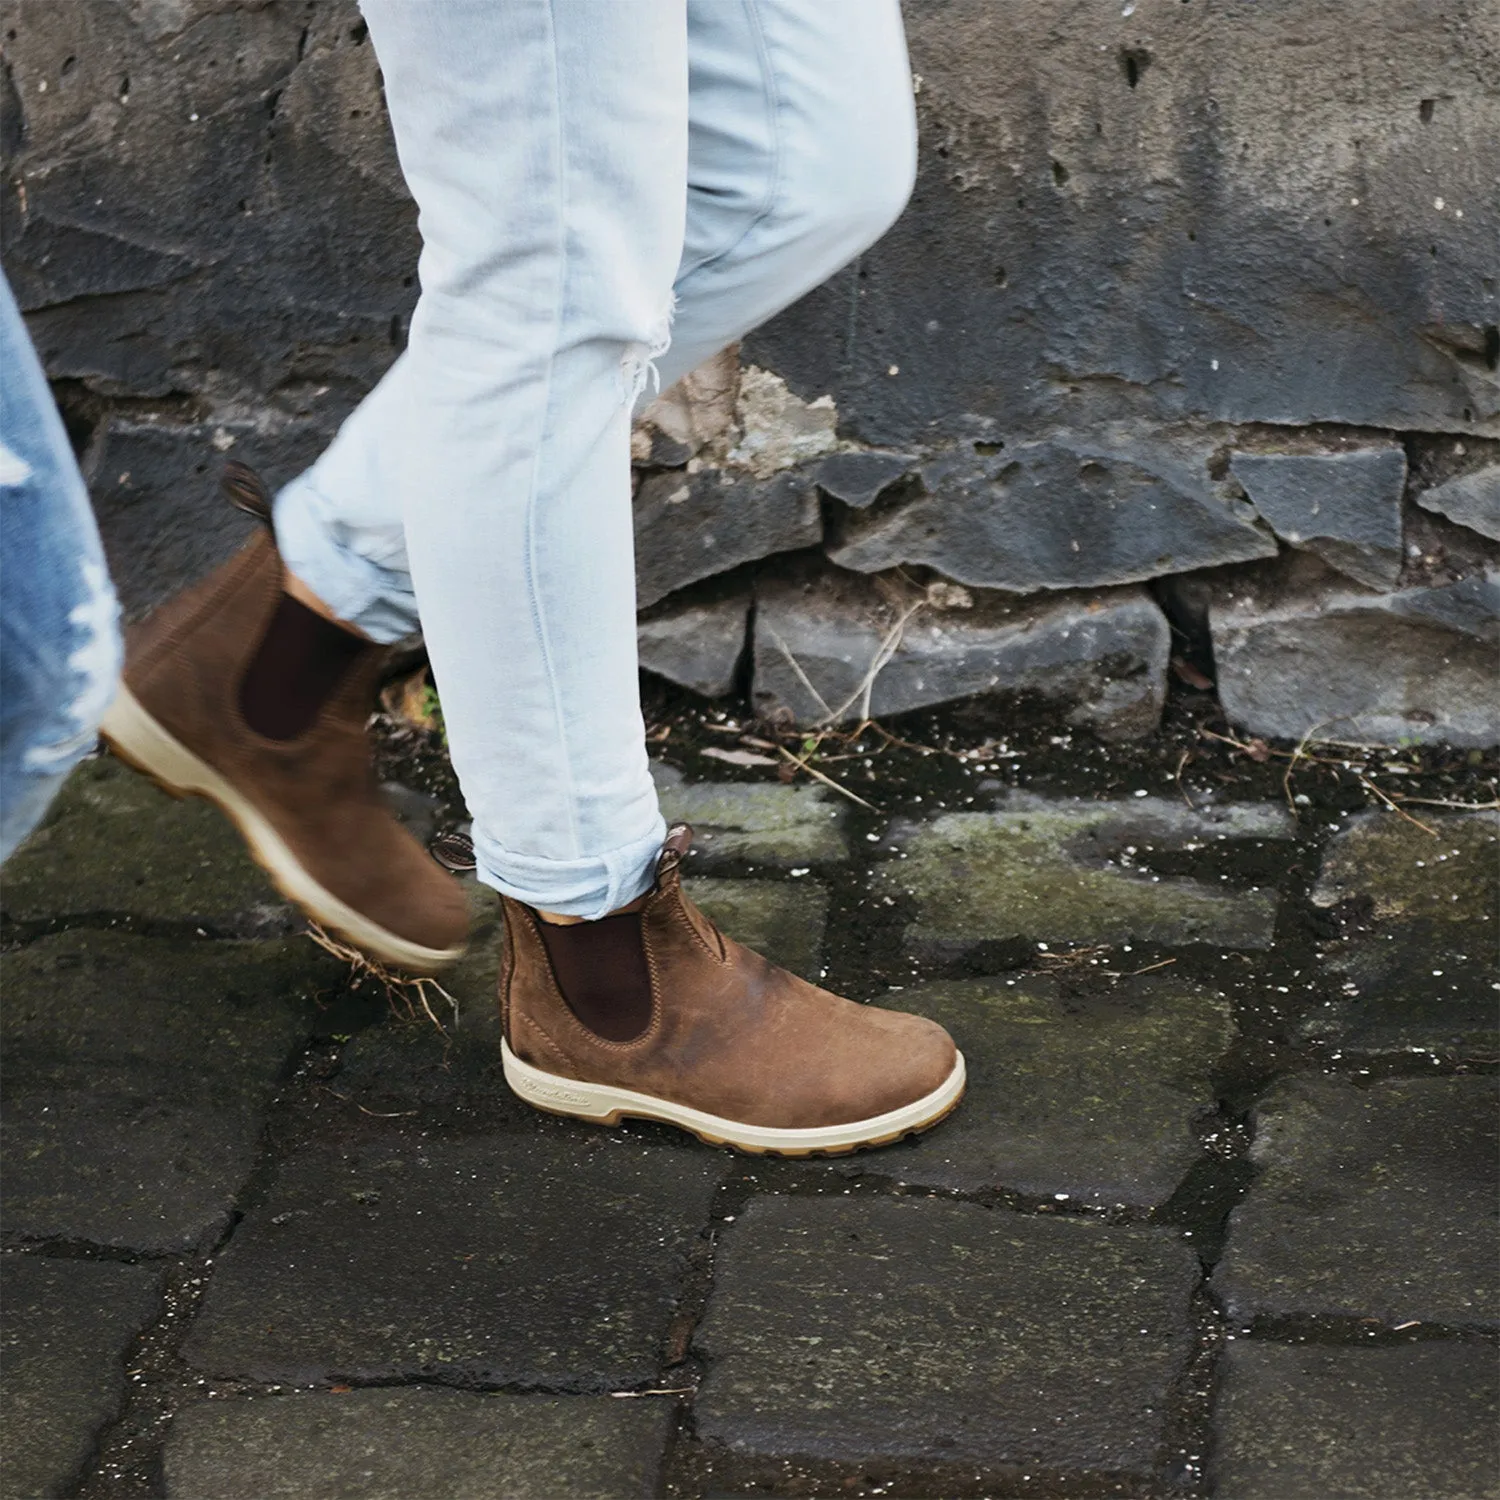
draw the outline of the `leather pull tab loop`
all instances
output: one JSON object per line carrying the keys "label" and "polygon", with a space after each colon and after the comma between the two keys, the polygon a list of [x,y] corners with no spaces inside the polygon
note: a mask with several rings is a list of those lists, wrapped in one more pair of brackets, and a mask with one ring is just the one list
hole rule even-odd
{"label": "leather pull tab loop", "polygon": [[438,835],[429,846],[429,853],[439,865],[452,873],[465,873],[476,869],[477,864],[473,842],[469,834],[456,830]]}
{"label": "leather pull tab loop", "polygon": [[681,823],[670,826],[657,865],[657,876],[659,880],[677,870],[691,847],[693,839],[693,831],[689,824]]}
{"label": "leather pull tab loop", "polygon": [[243,462],[230,459],[225,465],[221,482],[224,495],[235,508],[251,516],[269,529],[272,525],[272,504],[270,495],[256,472]]}

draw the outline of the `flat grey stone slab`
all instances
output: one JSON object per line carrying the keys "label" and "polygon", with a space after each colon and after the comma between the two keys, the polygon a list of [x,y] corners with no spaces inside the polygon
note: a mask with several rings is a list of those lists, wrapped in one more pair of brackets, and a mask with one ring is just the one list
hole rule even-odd
{"label": "flat grey stone slab", "polygon": [[1407,474],[1406,452],[1396,444],[1382,444],[1327,452],[1237,452],[1231,458],[1230,471],[1244,486],[1256,508],[1280,538],[1316,554],[1333,567],[1371,588],[1395,587],[1401,572],[1403,539],[1401,505]]}
{"label": "flat grey stone slab", "polygon": [[940,450],[920,465],[920,484],[907,499],[850,513],[826,550],[840,567],[873,573],[904,564],[924,565],[961,584],[1019,592],[1138,582],[1158,575],[1275,555],[1275,541],[1255,524],[1255,513],[1231,487],[1208,477],[1206,439],[1146,431],[1139,422],[1093,424],[1087,434],[1055,430],[1040,441],[1008,440],[999,453],[978,453],[971,443]]}
{"label": "flat grey stone slab", "polygon": [[1387,810],[1362,813],[1330,841],[1312,897],[1314,904],[1344,915],[1347,936],[1331,946],[1326,959],[1337,980],[1333,998],[1307,1016],[1302,1033],[1358,1050],[1430,1050],[1461,1057],[1493,1057],[1500,1049],[1497,1015],[1500,1006],[1500,818],[1492,813],[1445,815],[1432,809],[1414,808],[1433,833]]}
{"label": "flat grey stone slab", "polygon": [[99,1429],[116,1415],[124,1395],[124,1356],[132,1340],[157,1315],[161,1273],[154,1267],[12,1255],[0,1259],[0,1296],[5,1308],[0,1329],[0,1438],[5,1459],[0,1471],[0,1500],[38,1500],[66,1493],[93,1449]]}
{"label": "flat grey stone slab", "polygon": [[267,1110],[301,1043],[316,1030],[313,995],[338,984],[343,968],[304,939],[250,943],[144,938],[117,933],[81,931],[40,939],[5,958],[5,1004],[0,1009],[4,1054],[6,1233],[14,1237],[75,1239],[145,1251],[184,1251],[204,1243],[221,1230],[254,1160]]}
{"label": "flat grey stone slab", "polygon": [[761,579],[756,586],[753,698],[757,712],[767,717],[788,713],[802,724],[859,721],[868,712],[879,719],[980,694],[1025,694],[1038,696],[1106,739],[1138,738],[1156,729],[1165,697],[1170,631],[1160,607],[1140,588],[1030,596],[945,585],[922,592],[898,577],[867,578],[840,570]]}
{"label": "flat grey stone slab", "polygon": [[360,1389],[344,1393],[304,1392],[237,1402],[205,1402],[178,1414],[167,1441],[165,1460],[168,1500],[445,1500],[621,1500],[652,1495],[676,1405],[669,1398],[615,1399],[469,1393],[430,1387]]}
{"label": "flat grey stone slab", "polygon": [[432,1372],[493,1383],[613,1388],[653,1378],[689,1249],[706,1223],[710,1199],[727,1160],[699,1149],[575,1126],[565,1134],[496,1133],[449,1140],[382,1132],[358,1144],[316,1146],[288,1161],[220,1260],[203,1309],[184,1348],[187,1361],[208,1373],[301,1384]]}
{"label": "flat grey stone slab", "polygon": [[696,1343],[710,1367],[695,1406],[699,1436],[743,1453],[845,1460],[942,1458],[980,1465],[1022,1464],[1077,1474],[1150,1475],[1160,1457],[1172,1386],[1190,1353],[1189,1295],[1199,1272],[1195,1256],[1163,1231],[1019,1215],[950,1202],[840,1198],[758,1199],[722,1238],[712,1297]]}
{"label": "flat grey stone slab", "polygon": [[7,917],[21,923],[116,915],[202,928],[212,935],[251,937],[286,932],[300,925],[300,919],[250,858],[229,820],[202,799],[173,799],[117,760],[102,757],[82,763],[69,779],[45,821],[7,863],[0,903]]}
{"label": "flat grey stone slab", "polygon": [[705,869],[730,861],[780,867],[844,860],[849,856],[845,832],[846,810],[841,801],[819,787],[763,783],[710,782],[689,784],[677,769],[657,760],[651,766],[666,821],[691,823],[695,834],[691,865]]}
{"label": "flat grey stone slab", "polygon": [[1431,511],[1438,512],[1494,540],[1500,540],[1500,464],[1493,464],[1456,477],[1416,495],[1417,504]]}
{"label": "flat grey stone slab", "polygon": [[1377,1348],[1292,1347],[1241,1340],[1229,1345],[1217,1414],[1213,1492],[1217,1500],[1493,1500],[1500,1495],[1500,1473],[1495,1436],[1500,1409],[1500,1367],[1489,1345],[1440,1342]]}
{"label": "flat grey stone slab", "polygon": [[1166,1200],[1202,1152],[1192,1122],[1215,1101],[1209,1073],[1235,1034],[1227,1001],[1191,983],[1145,976],[1099,997],[1073,999],[1048,978],[991,978],[928,985],[892,993],[880,1003],[933,1018],[950,1030],[966,1059],[969,1081],[965,1100],[947,1122],[917,1140],[868,1156],[838,1160],[837,1170],[889,1174],[904,1183],[968,1191],[1002,1188],[1028,1194],[1059,1194],[1096,1203],[1154,1205]]}
{"label": "flat grey stone slab", "polygon": [[1240,890],[1183,877],[1151,875],[1148,864],[1153,854],[1192,853],[1225,839],[1280,840],[1293,836],[1286,814],[1273,806],[1245,804],[1195,810],[1156,796],[1102,803],[1016,794],[995,812],[946,813],[927,823],[894,823],[882,842],[904,855],[878,865],[871,876],[876,892],[914,898],[918,911],[907,941],[921,949],[959,950],[980,942],[1021,937],[1052,942],[1103,943],[1139,941],[1263,948],[1273,940],[1277,901],[1274,889]]}
{"label": "flat grey stone slab", "polygon": [[1252,1156],[1262,1173],[1231,1217],[1227,1247],[1212,1279],[1232,1316],[1314,1314],[1486,1326],[1500,1320],[1500,1284],[1496,1280],[1497,1081],[1481,1076],[1386,1081],[1362,1088],[1337,1077],[1296,1077],[1277,1084],[1256,1111]]}
{"label": "flat grey stone slab", "polygon": [[859,509],[867,508],[891,485],[912,471],[918,462],[914,455],[880,450],[865,450],[831,454],[820,461],[814,471],[818,485],[828,494],[841,502]]}
{"label": "flat grey stone slab", "polygon": [[817,981],[821,967],[828,906],[827,890],[819,883],[805,878],[781,881],[745,880],[693,877],[683,883],[688,894],[728,935],[775,963],[807,979]]}
{"label": "flat grey stone slab", "polygon": [[642,668],[711,698],[731,693],[746,645],[752,594],[747,584],[731,587],[705,586],[650,610],[637,624],[637,655]]}
{"label": "flat grey stone slab", "polygon": [[746,475],[706,467],[691,475],[677,471],[660,473],[641,482],[633,507],[638,606],[645,608],[686,585],[774,553],[816,545],[823,537],[817,489],[806,472],[785,472],[758,483]]}
{"label": "flat grey stone slab", "polygon": [[1372,594],[1304,554],[1293,554],[1255,578],[1218,582],[1209,615],[1219,694],[1229,721],[1249,733],[1298,739],[1311,733],[1367,745],[1429,744],[1486,747],[1500,741],[1500,697],[1494,692],[1496,648],[1500,640],[1500,576],[1481,562],[1456,559],[1445,542],[1449,566],[1462,566],[1467,574],[1451,582]]}

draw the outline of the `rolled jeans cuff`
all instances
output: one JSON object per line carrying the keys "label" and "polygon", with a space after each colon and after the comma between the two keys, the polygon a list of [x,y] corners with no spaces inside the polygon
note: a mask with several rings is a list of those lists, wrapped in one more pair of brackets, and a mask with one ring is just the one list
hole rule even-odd
{"label": "rolled jeans cuff", "polygon": [[277,546],[285,567],[313,592],[339,621],[352,625],[378,644],[391,644],[419,629],[419,615],[400,535],[387,540],[388,561],[399,566],[386,566],[354,549],[349,528],[336,520],[333,507],[305,474],[281,489],[274,505],[274,518]]}
{"label": "rolled jeans cuff", "polygon": [[666,834],[666,823],[658,814],[652,831],[634,842],[600,855],[572,860],[550,860],[508,852],[477,829],[473,831],[478,879],[524,905],[554,913],[596,921],[653,888],[656,866]]}

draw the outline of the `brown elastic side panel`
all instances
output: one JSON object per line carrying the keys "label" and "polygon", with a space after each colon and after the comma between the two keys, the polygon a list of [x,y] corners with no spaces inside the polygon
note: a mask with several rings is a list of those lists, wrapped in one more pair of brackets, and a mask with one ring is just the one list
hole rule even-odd
{"label": "brown elastic side panel", "polygon": [[650,1024],[652,1011],[651,984],[641,930],[641,913],[631,912],[564,926],[537,919],[536,923],[559,989],[570,1010],[583,1025],[600,1037],[617,1042],[629,1041],[643,1034]]}

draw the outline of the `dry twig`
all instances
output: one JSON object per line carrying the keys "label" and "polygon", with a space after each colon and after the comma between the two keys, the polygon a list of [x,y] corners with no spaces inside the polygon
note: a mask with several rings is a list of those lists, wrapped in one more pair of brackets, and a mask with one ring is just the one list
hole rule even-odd
{"label": "dry twig", "polygon": [[871,811],[877,811],[872,804],[812,766],[804,759],[797,757],[784,747],[778,746],[779,753],[789,762],[823,784]]}
{"label": "dry twig", "polygon": [[416,1021],[419,1007],[437,1031],[446,1038],[449,1033],[432,1008],[428,993],[429,989],[446,1001],[451,1009],[455,1028],[459,1018],[458,1003],[435,978],[402,976],[330,934],[316,922],[308,921],[308,935],[319,947],[347,964],[356,983],[368,977],[381,986],[393,1013],[404,1015],[406,1020]]}
{"label": "dry twig", "polygon": [[1392,811],[1434,837],[1438,836],[1435,829],[1403,810],[1395,801],[1372,782],[1362,773],[1355,773],[1361,785],[1374,795]]}

